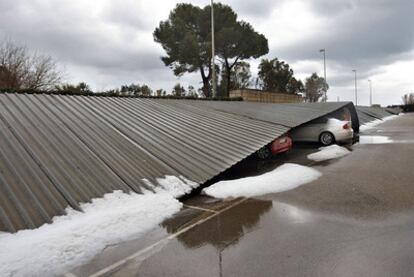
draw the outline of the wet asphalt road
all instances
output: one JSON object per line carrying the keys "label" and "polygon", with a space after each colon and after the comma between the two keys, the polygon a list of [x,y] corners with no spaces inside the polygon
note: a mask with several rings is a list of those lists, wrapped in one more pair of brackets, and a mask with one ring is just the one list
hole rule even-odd
{"label": "wet asphalt road", "polygon": [[338,160],[312,164],[304,154],[316,151],[305,147],[300,148],[283,158],[283,162],[295,162],[312,166],[323,173],[322,178],[291,191],[261,197],[257,199],[238,199],[222,201],[202,196],[197,196],[186,200],[184,209],[153,232],[142,239],[109,248],[90,264],[74,271],[76,276],[87,276],[141,249],[147,250],[103,272],[103,276],[389,276],[414,276],[414,114],[408,114],[384,123],[370,130],[367,135],[389,136],[395,142],[384,144],[359,144],[352,146],[352,154]]}

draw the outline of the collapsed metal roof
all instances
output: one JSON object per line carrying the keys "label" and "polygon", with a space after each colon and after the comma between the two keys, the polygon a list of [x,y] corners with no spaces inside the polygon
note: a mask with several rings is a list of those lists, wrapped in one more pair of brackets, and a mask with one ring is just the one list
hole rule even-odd
{"label": "collapsed metal roof", "polygon": [[402,109],[399,107],[389,107],[385,108],[386,111],[394,115],[397,115],[402,112]]}
{"label": "collapsed metal roof", "polygon": [[354,109],[352,102],[337,102],[315,103],[294,103],[280,104],[253,102],[209,101],[192,101],[188,101],[190,105],[206,108],[213,109],[217,111],[229,113],[249,118],[273,123],[291,128],[296,127],[319,117],[327,115],[345,107],[350,107],[353,111]]}
{"label": "collapsed metal roof", "polygon": [[375,120],[380,119],[380,120],[388,116],[394,115],[399,113],[398,110],[389,110],[385,108],[377,107],[376,107],[357,106],[356,109],[358,116],[359,119],[361,124],[365,124],[367,123]]}
{"label": "collapsed metal roof", "polygon": [[294,127],[344,107],[347,103],[290,104],[286,105],[255,103],[153,99],[32,94],[4,94],[0,95],[0,231],[13,232],[20,229],[34,228],[50,221],[53,216],[64,214],[67,206],[80,209],[79,204],[116,190],[140,192],[144,189],[151,190],[148,181],[157,186],[156,179],[169,175],[180,176],[201,184],[245,158]]}

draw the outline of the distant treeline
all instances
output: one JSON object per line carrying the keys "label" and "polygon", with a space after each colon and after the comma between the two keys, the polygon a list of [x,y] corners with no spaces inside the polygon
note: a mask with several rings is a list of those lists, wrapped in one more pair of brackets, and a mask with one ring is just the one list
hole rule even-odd
{"label": "distant treeline", "polygon": [[407,113],[408,112],[414,112],[414,104],[405,104],[401,105],[391,105],[386,107],[391,108],[400,108],[403,112]]}
{"label": "distant treeline", "polygon": [[400,107],[403,111],[404,112],[414,112],[414,104],[408,104],[406,105],[401,105]]}
{"label": "distant treeline", "polygon": [[36,94],[59,95],[86,96],[103,97],[112,97],[135,98],[139,98],[162,99],[177,99],[200,100],[227,101],[244,101],[241,97],[230,98],[226,97],[206,98],[202,98],[191,96],[186,96],[164,95],[160,96],[154,95],[127,94],[123,94],[116,91],[99,92],[85,91],[61,90],[44,90],[22,89],[19,90],[13,89],[0,88],[0,94],[6,93],[29,94]]}

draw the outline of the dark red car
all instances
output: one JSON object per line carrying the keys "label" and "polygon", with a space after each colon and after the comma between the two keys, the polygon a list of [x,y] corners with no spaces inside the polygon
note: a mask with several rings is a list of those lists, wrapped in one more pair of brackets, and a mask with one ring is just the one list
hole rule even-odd
{"label": "dark red car", "polygon": [[270,144],[263,147],[261,149],[256,152],[258,157],[262,159],[266,159],[278,154],[281,153],[288,151],[292,148],[292,139],[288,136],[290,135],[285,135],[276,139],[271,143]]}

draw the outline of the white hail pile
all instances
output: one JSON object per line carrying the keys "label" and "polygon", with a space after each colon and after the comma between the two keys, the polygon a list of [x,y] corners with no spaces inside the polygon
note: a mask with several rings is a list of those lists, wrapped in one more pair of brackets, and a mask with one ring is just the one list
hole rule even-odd
{"label": "white hail pile", "polygon": [[250,197],[273,193],[276,193],[293,189],[299,186],[313,181],[317,179],[321,176],[320,172],[312,168],[296,164],[287,163],[278,167],[272,171],[266,173],[259,176],[250,177],[226,181],[221,181],[203,190],[204,193],[213,197],[218,198]]}
{"label": "white hail pile", "polygon": [[360,126],[359,131],[360,129],[360,132],[366,131],[372,128],[373,128],[379,124],[380,124],[387,121],[394,119],[398,117],[398,115],[391,115],[393,116],[388,116],[382,119],[383,120],[377,119],[375,120],[367,123]]}
{"label": "white hail pile", "polygon": [[311,160],[319,162],[319,161],[323,161],[333,159],[339,158],[347,155],[352,152],[347,149],[344,147],[334,144],[326,147],[321,147],[318,152],[307,155],[307,158]]}
{"label": "white hail pile", "polygon": [[175,198],[190,191],[196,184],[187,180],[173,176],[168,176],[157,180],[162,188],[157,188],[157,192],[153,193],[148,191],[144,194],[116,192],[106,194],[103,198],[93,199],[91,203],[81,203],[82,213],[71,208],[66,209],[67,215],[54,217],[52,224],[45,224],[35,230],[23,230],[14,234],[6,233],[0,233],[0,276],[49,276],[62,275],[72,268],[86,263],[103,250],[106,246],[137,238],[141,236],[181,209],[182,204]]}

